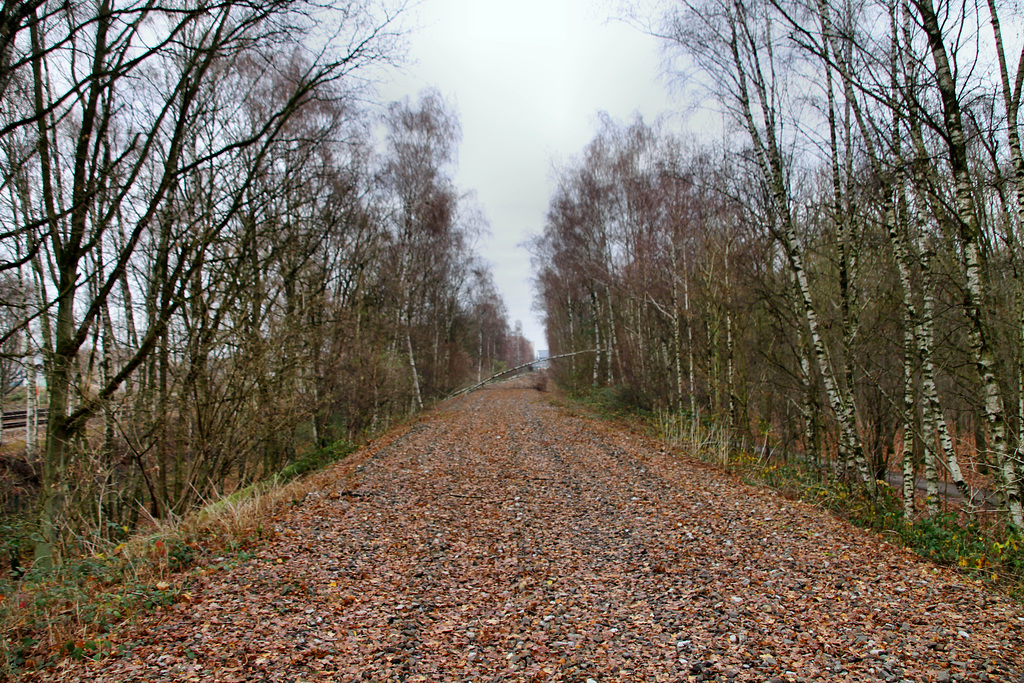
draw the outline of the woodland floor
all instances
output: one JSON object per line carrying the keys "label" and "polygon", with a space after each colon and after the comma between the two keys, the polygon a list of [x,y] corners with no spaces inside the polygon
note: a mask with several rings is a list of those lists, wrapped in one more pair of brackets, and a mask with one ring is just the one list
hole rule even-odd
{"label": "woodland floor", "polygon": [[752,487],[696,461],[666,453],[653,441],[556,407],[521,379],[450,401],[320,475],[322,486],[296,505],[284,506],[264,525],[277,533],[243,562],[211,561],[192,572],[178,603],[126,625],[117,636],[126,653],[100,662],[66,662],[41,679],[65,681],[579,681],[1014,681],[1024,673],[1024,609],[966,579],[804,504]]}

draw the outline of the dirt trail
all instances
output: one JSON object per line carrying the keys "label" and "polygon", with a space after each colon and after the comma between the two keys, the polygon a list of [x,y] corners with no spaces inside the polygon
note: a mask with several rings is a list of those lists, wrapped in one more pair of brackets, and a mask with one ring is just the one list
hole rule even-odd
{"label": "dirt trail", "polygon": [[324,479],[324,488],[266,522],[279,532],[254,558],[231,568],[203,567],[187,599],[138,623],[121,635],[131,649],[123,656],[96,663],[71,663],[51,674],[51,680],[388,681],[792,681],[809,680],[1018,681],[1024,669],[1024,610],[954,573],[934,566],[812,508],[742,484],[703,465],[662,453],[655,443],[554,407],[523,383],[494,386],[448,404],[337,466]]}

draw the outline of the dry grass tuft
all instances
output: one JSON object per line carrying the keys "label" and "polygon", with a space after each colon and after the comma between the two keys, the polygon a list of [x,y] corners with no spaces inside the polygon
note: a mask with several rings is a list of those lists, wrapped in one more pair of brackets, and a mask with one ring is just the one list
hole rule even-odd
{"label": "dry grass tuft", "polygon": [[724,468],[729,464],[732,447],[732,439],[729,429],[713,422],[705,424],[698,420],[668,409],[655,413],[654,426],[658,437],[673,446],[682,449],[697,458]]}

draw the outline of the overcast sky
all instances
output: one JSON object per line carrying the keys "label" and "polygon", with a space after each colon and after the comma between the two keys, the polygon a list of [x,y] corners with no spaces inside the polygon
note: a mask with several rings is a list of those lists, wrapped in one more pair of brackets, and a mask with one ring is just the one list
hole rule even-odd
{"label": "overcast sky", "polygon": [[656,40],[621,22],[608,20],[612,10],[606,0],[424,0],[412,10],[407,24],[416,27],[409,37],[409,65],[379,92],[389,102],[433,86],[455,106],[464,130],[456,180],[463,191],[473,190],[490,223],[491,235],[479,246],[483,256],[491,262],[497,284],[508,307],[511,324],[520,319],[536,350],[547,349],[542,323],[531,307],[533,298],[529,255],[521,243],[541,231],[553,184],[553,169],[579,153],[597,130],[597,113],[604,110],[620,121],[640,112],[649,121],[671,108],[667,88],[659,78],[659,47]]}

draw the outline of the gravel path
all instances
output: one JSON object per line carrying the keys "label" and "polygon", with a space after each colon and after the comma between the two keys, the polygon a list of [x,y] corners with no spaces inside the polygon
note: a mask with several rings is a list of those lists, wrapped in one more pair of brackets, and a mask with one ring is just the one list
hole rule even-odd
{"label": "gravel path", "polygon": [[484,389],[432,411],[320,476],[324,486],[265,522],[278,533],[251,558],[217,561],[194,571],[182,601],[129,627],[120,635],[127,653],[101,662],[66,663],[49,680],[130,681],[710,681],[1018,681],[1024,671],[1024,610],[970,580],[935,566],[813,508],[746,485],[699,463],[666,454],[653,441],[559,409],[521,381]]}

